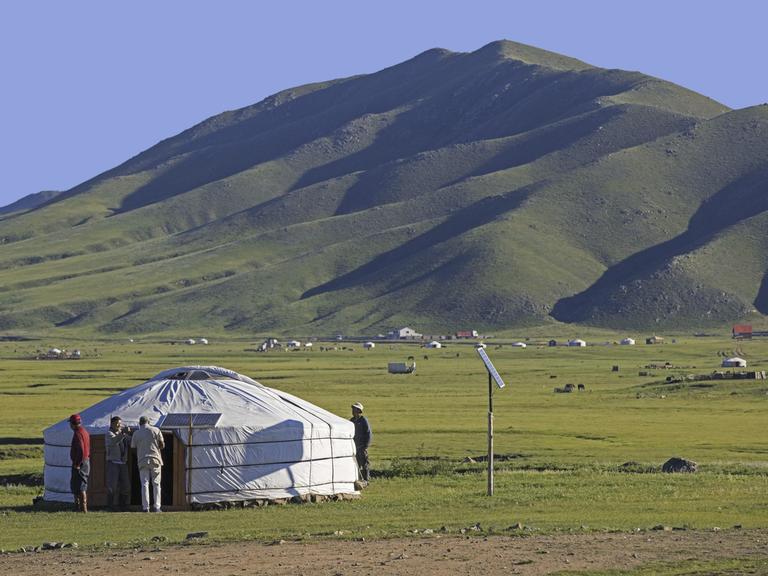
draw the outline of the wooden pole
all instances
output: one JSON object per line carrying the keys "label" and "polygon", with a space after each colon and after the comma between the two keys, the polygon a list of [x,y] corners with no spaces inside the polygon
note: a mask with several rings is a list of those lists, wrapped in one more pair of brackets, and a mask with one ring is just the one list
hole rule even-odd
{"label": "wooden pole", "polygon": [[190,413],[189,420],[187,452],[187,484],[186,493],[187,506],[191,508],[192,468],[192,449],[193,417]]}
{"label": "wooden pole", "polygon": [[488,481],[487,492],[488,496],[493,496],[494,492],[494,468],[493,425],[493,384],[490,371],[488,374],[488,390],[489,398],[488,421],[488,455],[487,459],[488,465]]}

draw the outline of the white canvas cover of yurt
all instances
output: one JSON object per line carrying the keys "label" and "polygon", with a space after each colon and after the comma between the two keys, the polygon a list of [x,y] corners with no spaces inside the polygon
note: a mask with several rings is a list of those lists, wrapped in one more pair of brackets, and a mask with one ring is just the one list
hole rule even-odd
{"label": "white canvas cover of yurt", "polygon": [[747,362],[743,358],[737,357],[732,357],[722,360],[722,367],[740,367],[747,368]]}
{"label": "white canvas cover of yurt", "polygon": [[436,341],[432,341],[426,345],[427,348],[438,349],[442,348],[442,344],[440,342]]}
{"label": "white canvas cover of yurt", "polygon": [[635,345],[636,343],[635,339],[628,337],[623,339],[622,339],[620,343],[622,345]]}
{"label": "white canvas cover of yurt", "polygon": [[[186,366],[164,371],[144,383],[106,399],[80,412],[83,424],[91,435],[91,476],[89,484],[89,499],[95,507],[107,502],[104,481],[104,437],[112,416],[120,416],[125,425],[136,428],[140,417],[147,416],[152,424],[160,428],[165,438],[163,507],[185,508],[216,503],[283,499],[316,495],[356,494],[355,483],[359,476],[355,458],[354,426],[351,422],[290,394],[266,387],[247,377],[226,369],[212,366]],[[44,501],[73,502],[69,491],[71,430],[67,418],[44,430]],[[136,483],[135,470],[131,464],[131,483]],[[172,490],[167,495],[166,480]]]}
{"label": "white canvas cover of yurt", "polygon": [[573,339],[568,342],[568,346],[573,347],[586,347],[587,345],[586,341],[585,341],[581,339]]}

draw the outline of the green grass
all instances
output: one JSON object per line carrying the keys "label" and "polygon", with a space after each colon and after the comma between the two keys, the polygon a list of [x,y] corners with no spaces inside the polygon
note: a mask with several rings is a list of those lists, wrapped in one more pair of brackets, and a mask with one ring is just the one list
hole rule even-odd
{"label": "green grass", "polygon": [[[136,385],[163,369],[183,364],[214,364],[231,368],[345,416],[352,401],[363,401],[375,433],[371,455],[376,478],[358,501],[149,516],[95,512],[78,525],[78,545],[101,545],[105,540],[123,546],[158,534],[176,542],[192,531],[207,530],[213,540],[336,537],[386,537],[412,534],[414,530],[446,528],[453,532],[478,523],[488,532],[503,532],[518,521],[536,532],[649,529],[657,524],[700,529],[768,526],[768,448],[763,437],[768,408],[768,383],[713,381],[711,389],[676,387],[660,383],[668,373],[709,372],[719,366],[720,353],[737,347],[730,339],[677,337],[677,343],[660,346],[594,346],[580,350],[531,346],[525,350],[489,345],[489,353],[509,386],[495,395],[495,451],[499,456],[496,463],[496,496],[485,497],[484,463],[463,463],[464,458],[483,456],[486,450],[487,375],[470,345],[455,343],[440,351],[424,351],[408,345],[381,345],[369,353],[350,343],[356,350],[316,351],[254,354],[252,342],[229,340],[202,347],[153,342],[44,340],[39,342],[0,343],[0,402],[0,476],[17,478],[42,471],[40,436],[45,427],[124,388]],[[32,511],[30,505],[39,487],[12,485],[0,489],[0,512],[5,529],[0,534],[0,548],[11,549],[48,540],[71,540],[72,513]],[[54,346],[83,349],[87,357],[78,361],[36,361],[27,359],[38,347]],[[755,369],[768,368],[768,340],[739,343],[740,351]],[[701,471],[691,475],[670,475],[657,472],[663,462],[674,455],[698,461]],[[386,363],[410,356],[417,357],[417,372],[406,377],[386,374]],[[682,368],[639,377],[646,364],[668,362]],[[586,384],[586,393],[554,394],[552,388],[569,382]],[[623,336],[594,330],[593,337],[613,341]],[[636,461],[627,473],[620,465]]]}
{"label": "green grass", "polygon": [[[123,545],[160,535],[171,541],[181,541],[189,531],[208,531],[212,540],[256,539],[261,540],[331,537],[338,531],[348,538],[377,538],[407,535],[430,528],[437,533],[444,527],[453,534],[479,523],[485,533],[510,533],[509,527],[520,521],[528,532],[587,531],[650,529],[658,524],[687,529],[729,528],[737,523],[747,528],[768,526],[768,509],[764,502],[768,478],[711,474],[684,477],[655,474],[632,474],[582,471],[568,472],[543,472],[515,471],[496,474],[496,496],[487,498],[483,474],[425,476],[375,480],[359,501],[277,506],[263,508],[207,512],[167,513],[156,517],[135,513],[92,512],[85,521],[72,512],[35,512],[12,508],[31,496],[31,489],[5,488],[2,498],[9,508],[2,520],[8,528],[0,537],[0,547],[11,549],[47,540],[72,541],[72,522],[78,522],[77,541],[79,545],[98,545],[106,541]],[[763,498],[763,507],[754,506]]]}

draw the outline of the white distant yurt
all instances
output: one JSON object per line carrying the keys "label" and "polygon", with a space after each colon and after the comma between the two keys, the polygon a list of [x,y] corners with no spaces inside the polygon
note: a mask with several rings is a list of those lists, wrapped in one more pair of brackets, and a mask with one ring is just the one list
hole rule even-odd
{"label": "white distant yurt", "polygon": [[722,360],[722,367],[728,367],[735,368],[733,367],[746,368],[747,366],[747,361],[739,357],[732,357]]}
{"label": "white distant yurt", "polygon": [[208,339],[204,338],[201,338],[197,341],[201,344],[206,345],[209,343]]}
{"label": "white distant yurt", "polygon": [[431,348],[436,349],[442,348],[442,344],[440,342],[436,341],[432,341],[426,345],[427,348]]}
{"label": "white distant yurt", "polygon": [[364,349],[369,350],[375,348],[375,343],[371,341],[368,341],[363,344]]}
{"label": "white distant yurt", "polygon": [[635,345],[636,343],[637,342],[633,339],[628,337],[623,339],[620,342],[621,345]]}
{"label": "white distant yurt", "polygon": [[487,345],[485,343],[481,342],[477,342],[475,345],[476,350],[477,349],[479,348],[486,349],[487,347]]}
{"label": "white distant yurt", "polygon": [[189,345],[195,345],[197,340],[190,338],[186,340],[185,339],[185,343]]}
{"label": "white distant yurt", "polygon": [[[355,459],[354,426],[351,422],[290,394],[266,387],[245,376],[220,367],[188,366],[164,371],[146,382],[102,401],[81,412],[82,421],[91,436],[91,476],[89,486],[89,500],[95,507],[106,503],[104,479],[104,436],[113,415],[120,416],[126,426],[137,427],[140,416],[147,416],[152,424],[160,428],[165,439],[162,505],[167,508],[183,509],[218,504],[344,494],[354,494],[358,471]],[[67,418],[44,430],[44,501],[73,502],[69,491],[71,430]],[[131,463],[131,482],[135,486],[139,482],[135,466]],[[139,492],[134,489],[134,501]]]}
{"label": "white distant yurt", "polygon": [[296,340],[291,340],[286,343],[287,348],[300,348],[301,346],[301,342]]}
{"label": "white distant yurt", "polygon": [[585,341],[581,339],[573,339],[568,342],[568,346],[575,347],[586,347],[587,345],[586,341]]}
{"label": "white distant yurt", "polygon": [[512,347],[525,348],[527,347],[527,344],[523,342],[515,342],[511,344]]}

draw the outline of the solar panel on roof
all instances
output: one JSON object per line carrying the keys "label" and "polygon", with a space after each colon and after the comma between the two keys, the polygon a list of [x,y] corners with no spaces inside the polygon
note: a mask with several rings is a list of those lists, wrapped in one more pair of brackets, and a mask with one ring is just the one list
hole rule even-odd
{"label": "solar panel on roof", "polygon": [[185,428],[190,426],[190,420],[192,428],[206,428],[215,427],[222,415],[221,413],[169,413],[159,422],[158,427],[165,428]]}

